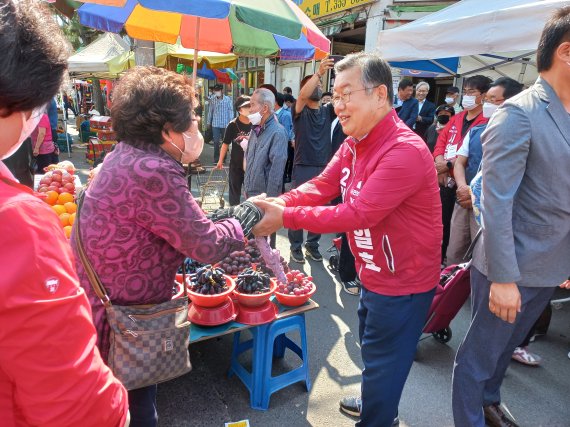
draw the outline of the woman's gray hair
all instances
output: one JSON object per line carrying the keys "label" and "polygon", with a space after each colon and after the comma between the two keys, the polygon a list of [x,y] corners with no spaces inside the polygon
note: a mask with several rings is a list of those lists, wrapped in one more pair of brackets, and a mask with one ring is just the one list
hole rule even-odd
{"label": "woman's gray hair", "polygon": [[346,70],[356,67],[360,68],[361,72],[361,81],[364,87],[368,89],[366,93],[370,94],[373,88],[381,85],[385,85],[387,89],[387,94],[388,102],[392,105],[394,97],[393,88],[392,75],[390,67],[387,62],[378,55],[373,53],[359,52],[360,53],[349,54],[335,65],[335,73],[339,73]]}
{"label": "woman's gray hair", "polygon": [[426,87],[428,92],[430,91],[430,86],[427,82],[423,81],[420,81],[416,86],[416,91],[420,89],[420,88],[424,86]]}
{"label": "woman's gray hair", "polygon": [[257,95],[261,104],[266,105],[269,107],[269,113],[274,113],[275,101],[276,103],[275,96],[270,90],[263,88],[259,88],[254,91],[252,96]]}

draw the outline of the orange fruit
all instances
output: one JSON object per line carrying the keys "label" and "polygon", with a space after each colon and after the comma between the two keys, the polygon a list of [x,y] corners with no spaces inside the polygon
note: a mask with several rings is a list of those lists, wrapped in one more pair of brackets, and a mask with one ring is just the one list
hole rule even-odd
{"label": "orange fruit", "polygon": [[74,223],[76,215],[75,211],[74,213],[71,213],[69,219],[69,224],[72,226]]}
{"label": "orange fruit", "polygon": [[53,206],[57,201],[59,196],[59,193],[56,191],[51,190],[44,193],[47,195],[45,200],[48,204]]}
{"label": "orange fruit", "polygon": [[72,226],[68,225],[69,226],[64,226],[63,228],[66,238],[68,238],[68,240],[71,236]]}
{"label": "orange fruit", "polygon": [[72,214],[76,212],[77,208],[77,205],[73,202],[66,202],[64,205],[65,208],[67,212],[68,213]]}
{"label": "orange fruit", "polygon": [[64,227],[69,225],[69,220],[70,214],[68,213],[63,213],[59,215],[60,221],[62,226]]}
{"label": "orange fruit", "polygon": [[64,213],[66,213],[66,210],[64,206],[59,204],[57,205],[53,205],[52,208],[56,213],[59,216]]}
{"label": "orange fruit", "polygon": [[63,205],[68,202],[73,202],[74,200],[74,196],[71,194],[66,192],[62,192],[59,196],[57,200],[57,203]]}

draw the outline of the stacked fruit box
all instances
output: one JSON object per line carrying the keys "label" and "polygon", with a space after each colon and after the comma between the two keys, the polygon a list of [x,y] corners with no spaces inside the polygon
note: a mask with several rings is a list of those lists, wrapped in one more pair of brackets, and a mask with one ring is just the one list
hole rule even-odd
{"label": "stacked fruit box", "polygon": [[107,116],[95,116],[90,119],[90,131],[96,133],[96,138],[89,138],[88,149],[86,155],[87,160],[91,165],[103,158],[105,154],[111,151],[117,142],[117,138],[116,134],[113,130],[111,117]]}

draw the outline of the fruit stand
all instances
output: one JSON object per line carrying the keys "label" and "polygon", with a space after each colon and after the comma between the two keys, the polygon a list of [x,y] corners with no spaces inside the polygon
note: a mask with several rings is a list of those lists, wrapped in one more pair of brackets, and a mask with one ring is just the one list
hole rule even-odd
{"label": "fruit stand", "polygon": [[86,154],[87,162],[95,166],[100,163],[108,152],[112,151],[117,142],[117,138],[116,134],[113,130],[111,117],[107,116],[92,116],[89,122],[90,131],[95,133],[97,137],[90,137],[88,143],[88,149]]}

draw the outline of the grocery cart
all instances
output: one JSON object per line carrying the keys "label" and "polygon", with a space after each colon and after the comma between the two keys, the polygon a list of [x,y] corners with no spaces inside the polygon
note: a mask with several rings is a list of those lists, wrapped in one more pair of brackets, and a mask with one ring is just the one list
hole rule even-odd
{"label": "grocery cart", "polygon": [[199,189],[200,197],[198,203],[205,212],[210,212],[219,208],[223,208],[225,204],[224,194],[228,185],[228,168],[217,169],[215,168],[206,168],[204,172],[195,175]]}

